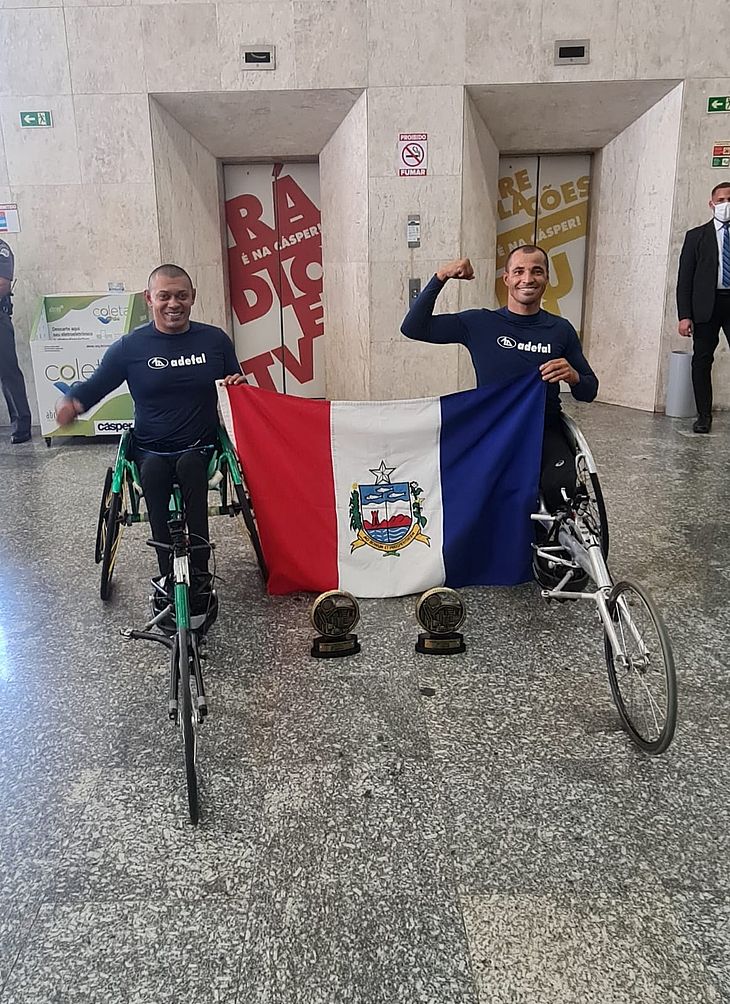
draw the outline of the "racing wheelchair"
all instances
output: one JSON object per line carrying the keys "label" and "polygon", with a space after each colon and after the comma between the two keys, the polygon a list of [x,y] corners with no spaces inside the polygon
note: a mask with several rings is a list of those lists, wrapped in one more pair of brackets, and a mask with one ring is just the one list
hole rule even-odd
{"label": "racing wheelchair", "polygon": [[595,463],[588,443],[576,424],[569,416],[563,415],[565,433],[575,457],[576,489],[555,512],[548,512],[541,498],[538,512],[530,516],[538,525],[539,540],[533,546],[533,570],[545,601],[588,600],[594,602],[604,630],[604,654],[612,696],[622,723],[634,743],[647,754],[658,755],[667,749],[674,737],[677,715],[677,684],[672,646],[664,621],[651,596],[643,586],[628,579],[614,582],[608,567],[609,531],[606,509]]}
{"label": "racing wheelchair", "polygon": [[[149,545],[171,556],[171,581],[157,586],[159,594],[151,596],[152,616],[141,630],[125,629],[120,632],[125,640],[144,640],[163,644],[170,652],[168,716],[182,734],[189,817],[194,826],[199,822],[197,759],[199,729],[208,713],[201,663],[205,656],[206,633],[217,612],[217,599],[212,588],[205,609],[197,610],[191,603],[191,557],[196,550],[210,548],[213,555],[215,544],[204,541],[195,543],[188,531],[182,494],[179,486],[174,483],[170,501],[168,525],[171,543],[148,541]],[[101,565],[101,599],[109,599],[122,530],[130,524],[149,521],[142,507],[143,498],[138,468],[133,458],[131,433],[126,432],[120,441],[114,467],[107,469],[97,527],[95,558]],[[256,526],[238,461],[225,430],[221,426],[207,473],[209,490],[217,494],[216,504],[209,506],[208,514],[241,517],[250,536],[260,571],[266,582],[267,570]]]}
{"label": "racing wheelchair", "polygon": [[[102,600],[109,600],[112,588],[112,581],[123,530],[134,523],[148,522],[148,517],[142,506],[143,496],[138,468],[132,456],[132,432],[125,432],[120,441],[114,466],[107,469],[98,518],[95,548],[95,562],[101,565],[100,595]],[[209,515],[227,515],[232,518],[241,517],[249,534],[260,571],[265,582],[268,574],[254,517],[238,460],[225,429],[219,426],[217,440],[208,468],[208,488],[217,493],[216,503],[209,506]],[[171,511],[175,510],[176,504],[174,498],[171,502]]]}

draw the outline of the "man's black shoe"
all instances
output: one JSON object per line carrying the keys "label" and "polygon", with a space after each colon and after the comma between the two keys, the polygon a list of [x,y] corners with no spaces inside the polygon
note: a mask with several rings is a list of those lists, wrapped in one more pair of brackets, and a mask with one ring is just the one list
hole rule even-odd
{"label": "man's black shoe", "polygon": [[218,615],[218,600],[216,592],[213,586],[213,577],[208,573],[194,568],[192,569],[190,602],[191,612],[191,626],[203,635],[207,632],[216,620]]}
{"label": "man's black shoe", "polygon": [[32,437],[31,430],[26,432],[16,432],[11,435],[11,444],[16,445],[21,444],[30,441]]}
{"label": "man's black shoe", "polygon": [[699,416],[695,421],[693,425],[693,433],[706,434],[710,432],[712,424],[712,418],[710,417]]}
{"label": "man's black shoe", "polygon": [[190,599],[191,613],[196,614],[202,614],[206,612],[212,601],[214,594],[212,582],[212,577],[210,573],[201,571],[197,569],[192,569],[191,582]]}
{"label": "man's black shoe", "polygon": [[172,595],[172,584],[169,576],[163,576],[162,575],[151,578],[152,592],[150,598],[153,616],[156,616],[168,609],[168,616],[167,620],[174,624],[174,599]]}

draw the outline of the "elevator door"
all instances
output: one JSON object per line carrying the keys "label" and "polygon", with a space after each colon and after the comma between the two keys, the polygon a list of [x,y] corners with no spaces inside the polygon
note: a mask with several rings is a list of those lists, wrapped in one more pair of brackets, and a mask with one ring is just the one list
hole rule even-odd
{"label": "elevator door", "polygon": [[589,154],[570,154],[515,157],[501,157],[499,166],[496,295],[501,306],[506,304],[507,292],[502,278],[506,259],[511,250],[525,244],[537,244],[547,251],[550,262],[550,282],[543,299],[544,309],[569,319],[580,335],[582,325],[587,224],[591,158]]}
{"label": "elevator door", "polygon": [[321,235],[319,200],[319,169],[317,164],[278,164],[227,165],[224,170],[230,290],[235,345],[242,368],[253,385],[305,397],[324,397],[324,374]]}

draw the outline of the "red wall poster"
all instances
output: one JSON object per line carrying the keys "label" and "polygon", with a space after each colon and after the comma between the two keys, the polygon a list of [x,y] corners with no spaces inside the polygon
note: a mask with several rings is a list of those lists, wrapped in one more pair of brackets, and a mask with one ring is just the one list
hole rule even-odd
{"label": "red wall poster", "polygon": [[251,384],[304,397],[325,397],[323,329],[321,223],[319,204],[319,170],[317,164],[264,164],[260,165],[226,165],[224,172],[231,302],[236,350]]}

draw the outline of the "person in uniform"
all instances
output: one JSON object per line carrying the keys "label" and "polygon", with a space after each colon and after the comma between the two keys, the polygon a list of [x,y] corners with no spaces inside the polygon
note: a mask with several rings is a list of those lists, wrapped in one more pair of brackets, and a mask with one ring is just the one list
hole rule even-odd
{"label": "person in uniform", "polygon": [[[144,294],[153,319],[111,344],[97,369],[89,379],[74,386],[56,406],[58,424],[65,427],[126,381],[135,406],[133,458],[137,461],[154,540],[169,545],[169,501],[174,480],[179,483],[185,502],[188,531],[195,546],[209,543],[208,512],[208,467],[217,439],[218,420],[216,380],[229,384],[246,383],[232,341],[221,328],[190,320],[197,293],[187,272],[175,264],[163,264],[152,271]],[[208,567],[210,552],[206,546],[197,546],[191,556],[193,614],[208,609],[212,582]],[[172,585],[170,552],[158,549],[159,576],[153,580],[153,588],[167,599]]]}
{"label": "person in uniform", "polygon": [[0,384],[7,406],[12,428],[11,442],[16,445],[31,440],[31,414],[28,402],[24,378],[18,362],[15,344],[15,336],[12,320],[12,286],[14,275],[14,257],[11,249],[7,243],[0,238]]}

